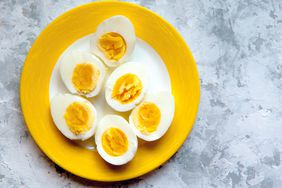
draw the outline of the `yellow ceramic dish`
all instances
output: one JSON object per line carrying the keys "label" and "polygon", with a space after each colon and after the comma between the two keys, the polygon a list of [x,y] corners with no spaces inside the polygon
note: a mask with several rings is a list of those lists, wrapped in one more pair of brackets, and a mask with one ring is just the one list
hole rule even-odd
{"label": "yellow ceramic dish", "polygon": [[[134,4],[121,2],[95,2],[78,7],[67,12],[52,22],[39,36],[34,43],[26,59],[21,77],[20,94],[21,104],[24,117],[28,128],[33,138],[44,153],[57,164],[68,171],[74,174],[88,179],[102,181],[116,181],[130,179],[144,174],[158,167],[172,156],[179,148],[183,143],[191,130],[196,117],[199,103],[200,91],[199,79],[195,63],[191,53],[180,35],[171,25],[158,15],[145,8]],[[97,25],[105,19],[118,14],[126,16],[133,22],[138,37],[144,40],[152,46],[159,54],[167,66],[171,80],[172,88],[176,106],[174,120],[168,132],[159,141],[153,142],[140,142],[136,156],[130,163],[119,167],[115,167],[108,164],[99,156],[97,152],[85,149],[74,144],[63,136],[57,129],[53,122],[50,114],[49,93],[49,84],[53,68],[59,57],[66,48],[78,39],[91,33],[95,32]]]}

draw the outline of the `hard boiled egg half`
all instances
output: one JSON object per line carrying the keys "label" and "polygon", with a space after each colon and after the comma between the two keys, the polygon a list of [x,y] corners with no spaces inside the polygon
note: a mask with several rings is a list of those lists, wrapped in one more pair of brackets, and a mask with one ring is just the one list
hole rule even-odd
{"label": "hard boiled egg half", "polygon": [[136,136],[126,120],[120,116],[116,115],[106,115],[100,120],[95,136],[95,140],[97,147],[98,152],[104,160],[114,165],[122,165],[132,160],[136,153],[138,144]]}
{"label": "hard boiled egg half", "polygon": [[140,138],[147,141],[153,141],[158,139],[164,135],[170,126],[173,119],[174,113],[174,98],[169,91],[161,91],[163,92],[152,93],[147,95],[143,102],[138,105],[131,113],[129,120],[131,126],[134,130],[135,134]]}
{"label": "hard boiled egg half", "polygon": [[97,113],[95,107],[87,100],[79,96],[68,94],[58,94],[52,98],[51,103],[51,115],[56,126],[60,131],[63,135],[72,140],[86,140],[94,134],[96,126],[97,118]]}
{"label": "hard boiled egg half", "polygon": [[61,77],[65,85],[71,93],[76,94],[83,95],[87,97],[92,97],[97,95],[100,91],[102,87],[106,72],[105,68],[102,62],[94,55],[89,52],[75,51],[67,53],[63,56],[61,62],[60,67],[60,71]]}
{"label": "hard boiled egg half", "polygon": [[107,102],[114,110],[122,112],[128,111],[134,108],[143,99],[148,87],[148,79],[146,71],[144,67],[137,63],[133,62],[128,62],[115,69],[109,77],[106,84],[105,93],[105,97]]}
{"label": "hard boiled egg half", "polygon": [[125,61],[132,53],[135,47],[136,39],[134,28],[132,24],[129,19],[124,16],[119,15],[115,16],[109,18],[104,21],[98,26],[96,31],[91,42],[91,46],[92,52],[102,59],[108,67],[115,67],[119,65]]}

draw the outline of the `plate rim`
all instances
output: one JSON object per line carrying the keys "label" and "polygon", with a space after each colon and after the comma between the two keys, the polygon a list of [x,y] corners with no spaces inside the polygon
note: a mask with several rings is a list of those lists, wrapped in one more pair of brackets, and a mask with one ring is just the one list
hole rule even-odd
{"label": "plate rim", "polygon": [[[45,155],[54,163],[70,173],[83,178],[90,180],[98,181],[103,182],[114,182],[127,180],[139,177],[150,172],[154,170],[168,161],[181,147],[187,139],[191,132],[194,126],[197,116],[199,108],[200,100],[200,79],[196,63],[192,54],[186,42],[182,37],[178,30],[162,17],[156,13],[149,9],[137,4],[128,2],[112,1],[99,1],[97,2],[92,2],[80,5],[70,9],[61,14],[48,24],[38,35],[34,41],[27,54],[22,68],[20,79],[20,86],[19,92],[20,104],[24,122],[33,140],[44,155]],[[170,150],[166,156],[161,160],[158,165],[154,166],[153,168],[140,170],[133,175],[121,178],[106,179],[100,178],[91,178],[78,171],[73,171],[72,169],[68,168],[59,162],[53,155],[48,152],[46,152],[39,142],[30,130],[30,126],[27,122],[26,114],[27,114],[26,110],[23,107],[24,89],[25,89],[22,85],[27,69],[26,66],[34,49],[40,38],[44,36],[47,31],[61,19],[84,7],[102,4],[114,4],[112,3],[123,5],[130,6],[141,9],[146,12],[155,16],[168,26],[170,30],[172,30],[177,36],[185,46],[186,50],[193,61],[190,62],[193,67],[197,83],[195,84],[198,89],[197,91],[197,98],[196,107],[194,110],[191,127],[184,139],[176,144],[176,150]]]}

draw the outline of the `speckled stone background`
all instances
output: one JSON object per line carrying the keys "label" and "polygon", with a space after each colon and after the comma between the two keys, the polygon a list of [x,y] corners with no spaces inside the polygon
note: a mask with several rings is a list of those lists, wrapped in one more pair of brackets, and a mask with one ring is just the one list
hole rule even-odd
{"label": "speckled stone background", "polygon": [[0,0],[0,187],[86,187],[90,186],[151,187],[213,187],[240,187],[265,188],[282,187],[282,166],[281,162],[282,144],[282,0],[276,0],[146,0],[138,0],[133,2],[155,11],[166,19],[178,29],[190,47],[196,60],[201,80],[201,102],[197,119],[192,132],[178,153],[159,169],[139,178],[121,183],[109,185],[85,180],[64,171],[49,160],[38,148],[32,139],[26,127],[22,117],[19,101],[19,83],[22,66],[27,53],[35,39],[45,26],[62,13],[78,5],[88,2],[87,0]]}

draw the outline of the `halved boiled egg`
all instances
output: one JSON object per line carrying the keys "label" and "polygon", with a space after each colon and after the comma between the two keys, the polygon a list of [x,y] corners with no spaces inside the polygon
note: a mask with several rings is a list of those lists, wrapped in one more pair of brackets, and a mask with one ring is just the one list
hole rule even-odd
{"label": "halved boiled egg", "polygon": [[144,67],[134,62],[128,62],[115,69],[109,77],[106,84],[105,93],[105,97],[107,102],[111,107],[117,111],[123,112],[128,111],[134,108],[143,99],[148,87],[148,79],[146,71]]}
{"label": "halved boiled egg", "polygon": [[125,61],[132,53],[135,47],[136,39],[134,28],[132,24],[129,19],[124,16],[119,15],[115,16],[109,18],[104,21],[98,26],[96,31],[91,42],[91,48],[94,54],[101,58],[109,67],[115,67],[119,65]]}
{"label": "halved boiled egg", "polygon": [[51,103],[51,115],[56,126],[60,131],[63,135],[72,140],[85,140],[89,138],[94,134],[96,126],[97,118],[97,113],[95,107],[87,100],[79,96],[68,94],[58,94],[52,98]]}
{"label": "halved boiled egg", "polygon": [[100,120],[95,136],[95,140],[97,147],[98,152],[105,161],[114,165],[121,165],[126,163],[133,159],[137,150],[138,143],[137,138],[133,131],[126,120],[120,116],[116,115],[106,115]]}
{"label": "halved boiled egg", "polygon": [[101,60],[89,52],[73,51],[63,56],[60,66],[60,71],[61,77],[65,85],[71,93],[76,94],[83,95],[87,97],[92,97],[97,95],[100,91],[102,87],[106,72],[105,68]]}
{"label": "halved boiled egg", "polygon": [[142,139],[148,141],[153,141],[158,139],[164,135],[169,128],[174,116],[174,98],[169,91],[164,91],[160,92],[151,94],[147,94],[143,102],[138,105],[131,113],[129,120],[130,124],[134,131],[137,136]]}

